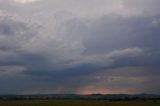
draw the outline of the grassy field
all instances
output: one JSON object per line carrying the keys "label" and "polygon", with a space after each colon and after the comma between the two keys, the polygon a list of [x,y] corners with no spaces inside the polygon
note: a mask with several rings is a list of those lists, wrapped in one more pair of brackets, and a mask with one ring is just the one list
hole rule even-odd
{"label": "grassy field", "polygon": [[160,106],[160,101],[120,101],[112,102],[104,101],[88,100],[26,100],[24,101],[0,101],[0,106]]}

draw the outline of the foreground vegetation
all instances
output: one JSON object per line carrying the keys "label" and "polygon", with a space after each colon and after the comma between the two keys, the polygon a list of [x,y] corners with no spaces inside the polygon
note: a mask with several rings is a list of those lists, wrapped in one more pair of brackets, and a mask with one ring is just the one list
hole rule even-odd
{"label": "foreground vegetation", "polygon": [[160,101],[152,101],[154,100],[148,101],[150,100],[146,101],[114,101],[110,102],[112,101],[98,100],[20,100],[16,101],[0,101],[0,106],[160,106]]}

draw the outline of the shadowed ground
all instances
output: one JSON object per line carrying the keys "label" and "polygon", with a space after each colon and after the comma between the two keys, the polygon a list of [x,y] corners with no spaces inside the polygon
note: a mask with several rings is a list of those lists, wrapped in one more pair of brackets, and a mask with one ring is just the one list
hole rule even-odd
{"label": "shadowed ground", "polygon": [[88,100],[25,100],[23,101],[0,101],[0,106],[160,106],[160,101],[118,101],[112,102],[104,101]]}

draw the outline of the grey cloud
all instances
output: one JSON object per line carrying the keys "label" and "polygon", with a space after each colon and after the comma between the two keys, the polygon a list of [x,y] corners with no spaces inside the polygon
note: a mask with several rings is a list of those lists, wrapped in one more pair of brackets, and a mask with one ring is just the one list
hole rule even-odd
{"label": "grey cloud", "polygon": [[26,68],[21,66],[0,66],[0,76],[4,76],[2,77],[7,76],[14,76],[18,75],[22,73],[26,70]]}
{"label": "grey cloud", "polygon": [[142,13],[143,14],[152,15],[156,14],[160,14],[160,12],[158,10],[160,9],[158,5],[159,5],[160,1],[158,0],[151,0],[153,1],[149,0],[140,0],[142,1],[136,0],[132,1],[128,0],[124,0],[124,4],[127,8],[132,9],[136,11],[138,11]]}
{"label": "grey cloud", "polygon": [[[85,39],[84,43],[86,48],[88,48],[88,52],[86,49],[86,52],[93,53],[98,51],[105,52],[110,51],[115,49],[135,47],[150,48],[158,48],[156,49],[160,48],[157,46],[159,37],[158,34],[159,34],[158,25],[156,28],[152,23],[152,22],[154,19],[158,19],[158,16],[148,17],[143,17],[139,16],[128,18],[124,18],[117,16],[107,15],[93,23],[91,26],[90,30],[91,30],[90,34],[86,35],[88,36],[87,39]],[[90,43],[89,41],[90,39]]]}
{"label": "grey cloud", "polygon": [[[153,71],[153,69],[149,69],[146,67],[137,67],[133,66],[135,67],[126,67],[114,69],[106,69],[95,73],[90,75],[87,77],[85,77],[87,82],[83,83],[84,84],[82,88],[81,89],[81,90],[85,89],[84,90],[90,89],[88,90],[94,90],[99,89],[108,91],[108,93],[113,93],[119,92],[122,93],[126,92],[133,93],[147,93],[145,92],[152,93],[159,93],[159,84],[157,84],[156,85],[155,80],[159,80],[159,74],[151,74],[151,71]],[[111,89],[111,92],[110,91]]]}
{"label": "grey cloud", "polygon": [[[90,1],[78,0],[61,1],[53,0],[40,0],[39,2],[24,4],[13,2],[13,0],[8,0],[4,1],[0,0],[0,70],[6,70],[0,73],[2,74],[9,75],[15,72],[18,76],[10,78],[11,77],[6,78],[2,77],[0,83],[6,81],[5,87],[0,87],[0,92],[8,92],[10,91],[16,93],[34,92],[36,93],[44,91],[45,92],[56,92],[60,93],[69,92],[76,92],[82,88],[87,88],[88,84],[93,86],[100,85],[101,88],[108,89],[104,83],[105,79],[98,80],[88,79],[97,75],[102,72],[107,76],[111,76],[111,82],[108,82],[109,89],[128,89],[128,91],[134,92],[149,91],[154,88],[150,86],[152,85],[158,89],[160,89],[155,80],[159,78],[152,78],[159,75],[160,52],[159,51],[159,33],[159,22],[160,18],[158,8],[159,1],[155,0],[151,1],[137,1],[119,0],[121,1],[97,0]],[[136,83],[136,78],[143,82],[146,88],[140,86],[140,88],[134,87],[140,85],[140,83]],[[104,77],[101,73],[97,78]],[[13,83],[17,86],[10,88],[12,84]],[[46,86],[51,89],[43,88]],[[65,90],[66,87],[71,89]],[[132,82],[134,86],[130,86]],[[19,91],[15,89],[19,87]],[[33,90],[37,88],[37,92]],[[125,83],[126,79],[129,81]],[[148,84],[150,81],[152,84]],[[135,9],[138,4],[139,6]],[[93,83],[95,80],[95,85]]]}

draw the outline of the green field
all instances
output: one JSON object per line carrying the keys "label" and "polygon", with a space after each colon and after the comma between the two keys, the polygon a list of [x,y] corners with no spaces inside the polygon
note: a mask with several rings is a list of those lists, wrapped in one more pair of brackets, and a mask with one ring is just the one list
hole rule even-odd
{"label": "green field", "polygon": [[88,100],[25,100],[23,101],[0,101],[0,106],[160,106],[160,101],[118,101],[114,102],[104,101]]}

